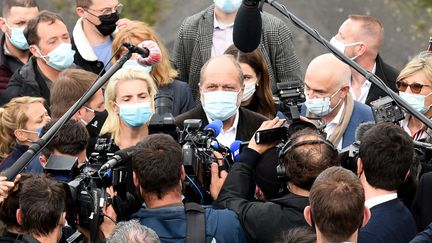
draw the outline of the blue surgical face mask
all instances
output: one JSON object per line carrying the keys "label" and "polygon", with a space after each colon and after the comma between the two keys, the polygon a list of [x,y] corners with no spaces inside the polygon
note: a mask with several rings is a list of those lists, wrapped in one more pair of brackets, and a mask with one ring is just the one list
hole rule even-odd
{"label": "blue surgical face mask", "polygon": [[73,64],[75,51],[73,50],[72,49],[72,45],[69,43],[62,43],[53,50],[46,56],[42,55],[39,49],[39,48],[36,47],[36,49],[39,54],[44,61],[51,67],[59,71],[61,71],[68,68]]}
{"label": "blue surgical face mask", "polygon": [[426,107],[425,104],[425,98],[426,96],[418,94],[414,94],[405,92],[400,92],[399,94],[400,98],[401,98],[416,110],[419,112],[424,114],[425,113],[430,109],[430,106]]}
{"label": "blue surgical face mask", "polygon": [[127,60],[123,65],[122,67],[124,68],[131,67],[137,67],[143,70],[144,73],[148,74],[152,71],[152,67],[151,65],[149,66],[144,66],[140,64],[135,60]]}
{"label": "blue surgical face mask", "polygon": [[231,13],[238,9],[240,6],[242,2],[242,0],[214,0],[215,5],[223,12],[226,13]]}
{"label": "blue surgical face mask", "polygon": [[340,89],[335,92],[335,93],[328,97],[320,98],[315,98],[309,99],[307,94],[304,96],[306,96],[306,100],[305,105],[307,108],[307,110],[318,117],[322,117],[329,114],[330,113],[338,106],[341,100],[337,103],[335,107],[331,107],[331,100],[340,90]]}
{"label": "blue surgical face mask", "polygon": [[139,127],[147,123],[150,119],[152,115],[151,104],[150,102],[141,102],[143,103],[123,104],[115,104],[119,107],[120,111],[119,115],[121,120],[125,122],[128,126],[135,127]]}
{"label": "blue surgical face mask", "polygon": [[237,112],[238,108],[237,101],[239,92],[219,91],[215,91],[211,92],[207,92],[203,93],[203,108],[209,117],[214,120],[218,120],[225,121],[231,117]]}
{"label": "blue surgical face mask", "polygon": [[21,50],[28,50],[29,48],[28,42],[27,41],[24,35],[23,30],[24,32],[24,27],[20,28],[16,28],[10,27],[6,21],[5,19],[5,24],[11,31],[10,37],[8,33],[5,34],[8,36],[8,37],[13,46]]}

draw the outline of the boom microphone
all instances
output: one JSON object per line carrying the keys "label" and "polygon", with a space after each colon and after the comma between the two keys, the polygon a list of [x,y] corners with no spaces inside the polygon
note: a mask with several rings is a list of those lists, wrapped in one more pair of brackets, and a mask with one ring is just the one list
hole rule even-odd
{"label": "boom microphone", "polygon": [[208,136],[213,137],[217,137],[219,134],[223,126],[223,124],[221,120],[214,120],[214,121],[205,126],[204,130],[207,134]]}
{"label": "boom microphone", "polygon": [[133,153],[134,153],[136,149],[135,146],[131,146],[133,147],[126,148],[118,151],[114,153],[114,155],[111,159],[101,166],[100,171],[102,171],[114,168],[116,166],[123,163],[130,158]]}
{"label": "boom microphone", "polygon": [[258,48],[261,38],[262,21],[260,12],[258,7],[260,0],[243,0],[243,2],[237,13],[234,23],[233,34],[233,41],[235,46],[241,51],[247,53],[251,52]]}

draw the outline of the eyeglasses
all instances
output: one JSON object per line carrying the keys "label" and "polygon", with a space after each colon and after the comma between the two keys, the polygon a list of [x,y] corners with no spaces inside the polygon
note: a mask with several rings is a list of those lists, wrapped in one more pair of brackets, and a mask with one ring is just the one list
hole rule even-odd
{"label": "eyeglasses", "polygon": [[403,81],[400,81],[400,80],[396,82],[396,85],[399,90],[400,91],[404,92],[406,91],[408,86],[409,86],[411,91],[416,94],[419,94],[424,86],[429,87],[430,87],[430,85],[426,85],[418,83],[413,83],[409,84]]}
{"label": "eyeglasses", "polygon": [[106,8],[101,10],[97,10],[89,8],[86,8],[86,10],[90,10],[100,13],[102,15],[109,15],[113,13],[114,12],[116,13],[119,14],[122,12],[123,8],[123,4],[119,3],[118,5],[114,7],[114,11],[113,10],[112,8]]}

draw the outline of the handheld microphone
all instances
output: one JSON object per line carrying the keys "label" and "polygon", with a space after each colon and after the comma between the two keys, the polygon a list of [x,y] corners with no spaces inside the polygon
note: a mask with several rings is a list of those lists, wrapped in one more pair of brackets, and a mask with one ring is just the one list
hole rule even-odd
{"label": "handheld microphone", "polygon": [[114,156],[104,164],[101,166],[100,171],[103,171],[114,168],[114,167],[123,163],[130,158],[133,153],[135,152],[135,146],[131,146],[133,147],[126,148],[118,151],[114,153]]}
{"label": "handheld microphone", "polygon": [[244,142],[239,140],[235,140],[230,146],[230,150],[232,153],[234,163],[235,162],[237,162],[240,154],[244,146],[249,144],[249,142]]}
{"label": "handheld microphone", "polygon": [[221,153],[229,153],[231,151],[230,148],[227,147],[222,144],[218,143],[217,141],[213,141],[212,143],[211,141],[211,145],[214,150]]}
{"label": "handheld microphone", "polygon": [[223,126],[223,124],[221,120],[214,120],[214,121],[210,123],[204,127],[204,130],[208,136],[213,137],[217,137],[219,134]]}
{"label": "handheld microphone", "polygon": [[241,51],[247,53],[251,52],[258,48],[261,38],[262,21],[261,16],[258,5],[260,1],[258,0],[243,0],[243,2],[237,13],[234,23],[233,34],[233,41],[235,46]]}

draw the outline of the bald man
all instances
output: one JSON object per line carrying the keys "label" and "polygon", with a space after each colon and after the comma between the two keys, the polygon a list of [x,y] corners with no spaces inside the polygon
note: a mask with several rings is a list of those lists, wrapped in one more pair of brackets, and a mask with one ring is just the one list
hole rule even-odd
{"label": "bald man", "polygon": [[370,107],[354,100],[349,91],[350,89],[349,82],[350,84],[351,72],[349,66],[339,60],[332,54],[328,53],[317,57],[311,61],[306,71],[304,83],[305,89],[306,101],[302,108],[302,114],[309,118],[314,118],[326,125],[325,131],[328,139],[339,149],[349,146],[355,141],[355,130],[359,124],[368,121],[373,121],[373,115]]}
{"label": "bald man", "polygon": [[240,66],[233,56],[229,55],[223,55],[210,58],[201,69],[199,86],[201,106],[195,108],[176,117],[176,126],[183,127],[184,120],[189,119],[201,119],[203,122],[203,127],[214,120],[221,120],[223,123],[223,128],[217,138],[218,142],[226,146],[230,146],[235,140],[249,141],[255,132],[267,118],[259,114],[240,107],[244,89],[243,74]]}
{"label": "bald man", "polygon": [[[330,41],[337,49],[356,62],[362,67],[368,71],[375,74],[390,88],[397,93],[398,91],[395,84],[399,71],[389,65],[384,63],[378,53],[384,41],[384,30],[380,21],[374,17],[361,15],[350,15],[348,19],[341,25],[337,34]],[[364,78],[361,74],[352,69],[352,76],[350,80],[350,92],[355,100],[370,105],[370,102],[378,99],[387,95],[374,84]]]}

